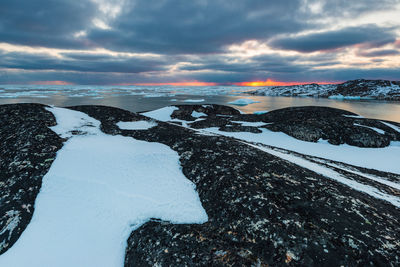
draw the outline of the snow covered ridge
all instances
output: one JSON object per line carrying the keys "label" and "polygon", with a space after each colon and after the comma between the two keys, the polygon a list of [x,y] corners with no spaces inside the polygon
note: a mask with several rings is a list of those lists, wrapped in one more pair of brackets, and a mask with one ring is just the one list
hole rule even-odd
{"label": "snow covered ridge", "polygon": [[[0,203],[9,203],[0,207],[0,266],[35,265],[38,261],[53,262],[61,261],[74,266],[116,266],[236,265],[349,265],[379,263],[386,266],[400,265],[399,223],[400,211],[400,178],[396,158],[399,154],[400,123],[367,119],[343,110],[317,107],[288,108],[260,114],[243,114],[231,107],[215,105],[178,105],[140,114],[103,106],[78,106],[68,109],[50,108],[35,104],[0,105],[0,119],[7,123],[0,126],[0,174]],[[17,177],[25,175],[22,184]]]}
{"label": "snow covered ridge", "polygon": [[400,101],[400,81],[370,80],[358,79],[360,80],[353,80],[340,84],[327,84],[323,85],[315,84],[311,84],[287,86],[281,86],[267,87],[247,92],[247,93],[255,95],[274,96],[288,96],[311,97],[322,97],[336,99],[346,99],[350,100],[369,99],[389,100]]}

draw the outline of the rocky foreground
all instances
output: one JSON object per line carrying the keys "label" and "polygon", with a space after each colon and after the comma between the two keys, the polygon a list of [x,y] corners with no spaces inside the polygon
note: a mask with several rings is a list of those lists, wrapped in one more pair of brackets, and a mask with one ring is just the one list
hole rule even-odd
{"label": "rocky foreground", "polygon": [[267,96],[291,96],[312,97],[316,97],[338,99],[372,99],[381,100],[400,101],[400,81],[370,80],[359,79],[345,82],[341,84],[311,84],[287,86],[280,86],[268,87],[248,92],[249,94]]}
{"label": "rocky foreground", "polygon": [[[155,218],[132,232],[127,242],[124,266],[170,265],[237,265],[260,266],[276,265],[381,266],[398,266],[400,262],[400,175],[316,157],[258,143],[238,139],[207,131],[214,127],[225,133],[241,132],[258,134],[266,130],[285,133],[294,138],[314,143],[322,139],[333,145],[345,144],[351,146],[380,149],[400,141],[399,123],[360,118],[355,114],[342,110],[319,107],[303,107],[282,109],[259,115],[241,114],[233,108],[215,105],[174,106],[167,122],[157,121],[157,126],[144,130],[122,130],[116,124],[121,121],[152,121],[149,117],[112,107],[98,106],[78,106],[69,108],[80,111],[101,122],[101,130],[108,135],[121,135],[140,140],[165,144],[178,153],[183,174],[195,184],[203,206],[210,220],[203,224],[175,224]],[[47,127],[57,125],[54,115],[39,104],[16,104],[0,106],[0,233],[0,253],[4,253],[17,241],[33,216],[35,199],[40,190],[42,178],[47,172],[66,139],[61,138]],[[83,134],[77,131],[71,133],[76,135]]]}

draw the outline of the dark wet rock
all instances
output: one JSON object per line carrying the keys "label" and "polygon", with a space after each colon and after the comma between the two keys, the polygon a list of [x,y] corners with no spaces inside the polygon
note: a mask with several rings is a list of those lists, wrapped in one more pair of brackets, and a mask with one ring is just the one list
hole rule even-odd
{"label": "dark wet rock", "polygon": [[[399,223],[400,210],[384,201],[376,199],[322,176],[230,138],[219,136],[205,136],[191,130],[165,123],[159,122],[157,126],[146,131],[120,130],[114,125],[119,121],[136,121],[144,118],[116,109],[103,107],[83,106],[72,108],[79,110],[101,121],[103,131],[112,134],[120,134],[142,140],[164,143],[179,153],[183,172],[188,179],[195,183],[203,206],[209,217],[209,221],[201,225],[184,224],[176,225],[169,222],[154,220],[146,223],[132,233],[128,241],[125,262],[125,266],[172,266],[195,265],[208,266],[243,265],[250,266],[285,265],[332,266],[377,265],[394,266],[400,263],[399,245],[397,241],[400,236]],[[362,176],[346,173],[349,178],[367,181]],[[399,175],[380,173],[382,177],[389,176],[393,179],[400,179]],[[400,194],[395,189],[393,194]]]}
{"label": "dark wet rock", "polygon": [[[378,120],[358,118],[356,114],[337,109],[325,107],[295,107],[277,110],[265,114],[266,120],[274,122],[266,127],[273,131],[280,131],[301,140],[315,142],[321,139],[325,140],[334,145],[345,144],[362,147],[384,147],[389,145],[391,141],[396,141],[400,140],[400,133],[382,123]],[[382,134],[368,127],[372,127],[384,130],[386,134]],[[365,125],[365,128],[359,125]]]}
{"label": "dark wet rock", "polygon": [[223,116],[236,115],[240,114],[240,111],[228,106],[218,105],[176,105],[179,109],[174,111],[171,115],[171,118],[181,119],[182,120],[193,121],[198,118],[192,117],[192,113],[193,111],[206,114],[209,116],[221,115]]}
{"label": "dark wet rock", "polygon": [[[125,266],[182,266],[186,265],[217,266],[271,266],[282,265],[307,266],[398,266],[400,262],[400,221],[400,209],[386,202],[363,193],[234,139],[216,135],[207,135],[169,123],[160,122],[154,127],[147,130],[122,130],[115,124],[120,121],[151,120],[143,116],[116,108],[100,106],[79,106],[70,108],[83,112],[101,121],[101,130],[107,134],[128,136],[140,140],[163,143],[179,153],[183,174],[195,184],[202,204],[209,217],[209,221],[203,224],[175,224],[155,219],[146,223],[131,233],[127,244]],[[14,109],[23,110],[12,118],[20,123],[32,118],[40,135],[37,139],[46,147],[54,143],[61,147],[61,140],[46,127],[54,124],[54,118],[39,105],[36,112],[29,112],[29,106],[15,105]],[[197,106],[195,111],[207,113],[207,119],[193,123],[223,121],[220,127],[240,127],[234,121],[270,122],[282,124],[284,116],[297,113],[286,109],[261,115],[227,114],[220,116],[219,111],[201,111]],[[359,168],[336,162],[346,177],[370,185],[374,184],[365,177],[346,171],[346,168],[375,175],[391,181],[400,181],[399,175]],[[380,189],[395,196],[400,195],[400,191],[378,183]],[[323,116],[333,116],[352,115],[344,111],[334,110]],[[16,131],[17,139],[24,143],[26,132]],[[303,119],[320,110],[307,111],[309,106],[303,112]],[[33,162],[38,166],[46,161],[45,157]],[[7,174],[2,182],[12,180],[12,174]],[[299,123],[301,115],[296,115],[293,124]],[[28,150],[26,157],[31,157],[36,150]],[[14,189],[7,194],[15,196],[19,193]],[[184,107],[186,114],[191,114],[189,107]],[[14,143],[6,141],[7,148]],[[321,127],[313,121],[310,125]],[[309,158],[321,163],[321,159]],[[212,110],[219,110],[218,105]],[[14,208],[20,204],[15,202]]]}
{"label": "dark wet rock", "polygon": [[56,125],[55,119],[51,113],[45,110],[44,105],[36,104],[15,104],[11,105],[0,105],[0,215],[0,255],[8,249],[14,244],[31,220],[34,210],[34,202],[41,186],[42,178],[47,172],[56,156],[56,152],[62,147],[62,140],[52,131],[47,127]]}
{"label": "dark wet rock", "polygon": [[227,132],[246,132],[257,133],[261,133],[262,131],[256,127],[248,126],[242,126],[239,124],[233,124],[231,125],[226,125],[219,128],[221,130]]}
{"label": "dark wet rock", "polygon": [[[262,132],[258,129],[266,128],[272,131],[285,133],[293,137],[304,141],[315,142],[321,139],[335,145],[346,144],[361,147],[385,147],[389,145],[391,141],[400,141],[400,133],[378,120],[373,119],[361,118],[357,114],[343,110],[325,107],[308,106],[310,107],[293,107],[275,110],[261,115],[249,114],[232,114],[228,116],[216,113],[209,113],[205,120],[197,121],[190,124],[190,127],[198,129],[213,127],[217,127],[222,131],[230,132],[235,131],[251,132],[255,133]],[[267,124],[258,128],[241,126],[234,121],[259,122],[264,122]],[[175,106],[180,109],[173,113],[182,111],[185,112],[190,108],[187,106]],[[388,122],[394,125],[400,126],[400,124],[393,122]],[[383,130],[383,134],[376,131]]]}

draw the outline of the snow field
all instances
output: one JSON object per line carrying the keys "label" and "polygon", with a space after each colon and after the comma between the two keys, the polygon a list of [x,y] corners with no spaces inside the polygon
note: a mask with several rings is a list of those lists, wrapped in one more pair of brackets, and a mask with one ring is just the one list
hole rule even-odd
{"label": "snow field", "polygon": [[[151,218],[158,218],[176,223],[205,223],[208,218],[202,206],[194,185],[182,174],[178,154],[163,144],[141,141],[128,137],[106,135],[99,130],[100,122],[80,112],[59,108],[48,108],[56,117],[58,125],[51,128],[59,135],[70,138],[59,152],[48,173],[43,177],[42,188],[36,199],[32,220],[17,242],[7,252],[0,256],[0,266],[24,267],[29,266],[39,267],[48,266],[73,266],[98,267],[123,266],[127,238],[131,232]],[[79,130],[87,134],[73,137],[70,130]]]}

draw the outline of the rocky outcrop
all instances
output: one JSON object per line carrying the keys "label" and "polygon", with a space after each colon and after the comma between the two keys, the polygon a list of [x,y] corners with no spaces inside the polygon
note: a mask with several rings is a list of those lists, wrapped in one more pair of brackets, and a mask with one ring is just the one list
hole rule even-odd
{"label": "rocky outcrop", "polygon": [[[127,243],[125,266],[214,265],[218,266],[235,265],[257,266],[280,265],[340,266],[369,265],[396,266],[400,264],[399,223],[400,209],[383,200],[374,198],[328,178],[232,138],[216,135],[205,134],[195,130],[212,125],[220,127],[244,127],[233,121],[265,122],[267,128],[277,123],[276,130],[282,130],[285,120],[291,125],[300,125],[302,120],[309,121],[302,126],[307,130],[303,138],[311,138],[309,132],[335,133],[339,135],[336,120],[343,117],[346,124],[342,124],[342,128],[349,126],[357,118],[342,116],[355,114],[339,110],[308,107],[280,110],[261,115],[246,115],[228,107],[209,105],[178,106],[171,117],[192,121],[189,129],[166,122],[157,122],[157,126],[144,130],[122,130],[115,124],[120,121],[150,120],[142,115],[111,107],[97,106],[79,106],[70,108],[85,113],[101,122],[101,130],[108,134],[125,136],[150,142],[158,142],[169,146],[179,154],[183,173],[195,184],[203,206],[210,220],[203,224],[187,224],[179,225],[154,219],[132,232]],[[17,121],[13,124],[16,129],[30,127],[29,131],[13,130],[16,136],[5,140],[2,144],[6,150],[19,150],[41,133],[45,136],[25,153],[23,158],[34,158],[32,165],[42,176],[29,176],[23,179],[27,184],[31,180],[40,182],[62,141],[46,127],[54,124],[54,118],[41,105],[2,105],[1,121],[6,113],[7,122]],[[363,176],[346,170],[346,168],[381,177],[390,181],[400,182],[400,175],[359,168],[341,163],[310,159],[338,171],[348,178],[370,185],[374,183]],[[21,173],[15,168],[2,177],[1,199],[23,199],[29,195],[33,200],[38,191],[29,192],[9,185],[7,181],[14,181]],[[375,184],[383,191],[394,196],[400,196],[400,191],[390,186]],[[9,166],[14,158],[10,153],[0,157],[3,166]],[[194,121],[191,115],[195,111],[205,113],[201,120]],[[9,204],[12,210],[19,210],[19,205],[26,202],[14,201]],[[34,155],[53,146],[56,147],[42,157]],[[3,215],[0,222],[3,228],[9,224]],[[2,136],[12,136],[11,129],[2,132]],[[380,126],[378,121],[371,120],[369,125]],[[328,124],[318,124],[323,117]],[[286,130],[294,135],[295,129]],[[347,167],[339,170],[339,165]],[[18,184],[23,189],[26,184]],[[391,138],[400,138],[395,134]]]}
{"label": "rocky outcrop", "polygon": [[14,244],[31,220],[34,210],[34,203],[41,186],[42,178],[47,172],[56,156],[56,152],[62,147],[62,141],[57,134],[47,127],[57,125],[54,116],[49,112],[44,109],[44,105],[36,104],[17,104],[15,105],[0,105],[0,215],[0,255],[8,249]]}
{"label": "rocky outcrop", "polygon": [[[161,123],[147,131],[120,130],[114,124],[121,120],[135,121],[143,118],[128,112],[106,107],[81,106],[72,108],[84,112],[101,121],[103,131],[110,134],[120,134],[142,140],[164,143],[179,153],[183,172],[187,178],[195,183],[203,206],[209,217],[209,221],[201,225],[176,225],[169,222],[154,220],[145,224],[132,233],[128,241],[125,262],[125,266],[178,265],[255,265],[259,266],[276,265],[397,265],[398,261],[398,245],[396,240],[400,235],[398,231],[400,210],[383,201],[375,199],[310,171],[232,139],[220,136],[203,135],[186,128],[177,127],[169,123]],[[191,126],[207,122],[226,121],[229,115],[213,113],[210,106],[196,105],[192,106],[179,106],[179,111],[175,111],[171,117],[184,118],[194,111],[206,113],[211,118],[192,123]],[[255,116],[240,115],[231,109],[236,119],[256,120]],[[379,172],[380,176],[400,181],[400,176]],[[345,175],[365,182],[366,178],[349,173]],[[388,187],[387,191],[394,190],[396,195],[400,192]],[[278,113],[270,118],[280,117]]]}
{"label": "rocky outcrop", "polygon": [[370,80],[365,80],[361,79],[359,80],[348,81],[342,84],[339,84],[335,90],[331,92],[331,95],[348,96],[357,96],[363,98],[369,98],[385,100],[391,100],[400,101],[400,81]]}
{"label": "rocky outcrop", "polygon": [[[224,114],[219,114],[214,112],[213,105],[192,105],[188,106],[182,105],[176,105],[180,109],[174,111],[170,117],[175,118],[193,120],[190,115],[193,111],[200,112],[207,114],[202,120],[191,123],[190,127],[198,129],[213,127],[219,127],[220,131],[239,132],[237,131],[258,133],[263,128],[278,132],[283,132],[293,137],[304,141],[315,142],[321,139],[335,145],[344,144],[361,147],[384,147],[389,145],[391,141],[400,141],[400,133],[378,120],[363,118],[353,113],[347,111],[326,107],[295,107],[280,109],[259,115],[249,114],[240,114],[236,109],[226,107]],[[266,126],[255,127],[243,126],[235,121],[260,122],[265,122]],[[394,125],[400,126],[398,123],[390,122]]]}
{"label": "rocky outcrop", "polygon": [[374,80],[369,80],[359,79],[345,82],[341,84],[310,84],[287,86],[279,86],[262,88],[257,90],[248,92],[248,93],[256,95],[275,96],[293,96],[322,97],[338,99],[374,99],[383,100],[400,101],[400,81]]}

